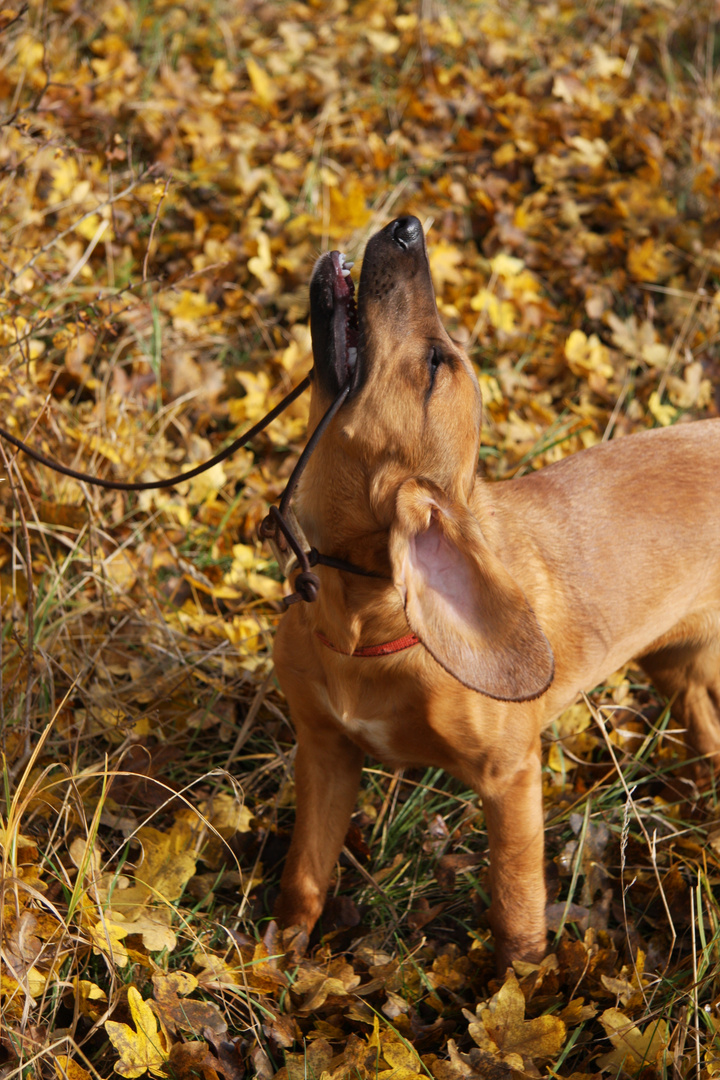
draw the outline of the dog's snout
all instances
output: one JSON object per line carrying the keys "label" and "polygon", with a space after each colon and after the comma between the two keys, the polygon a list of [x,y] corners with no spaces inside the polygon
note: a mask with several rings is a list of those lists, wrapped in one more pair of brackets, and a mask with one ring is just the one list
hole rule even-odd
{"label": "dog's snout", "polygon": [[392,239],[404,250],[410,250],[423,242],[423,231],[420,221],[414,216],[399,217],[393,224],[392,229]]}

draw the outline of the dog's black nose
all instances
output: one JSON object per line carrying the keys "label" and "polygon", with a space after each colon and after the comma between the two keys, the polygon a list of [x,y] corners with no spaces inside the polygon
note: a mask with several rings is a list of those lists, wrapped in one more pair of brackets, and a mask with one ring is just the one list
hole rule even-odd
{"label": "dog's black nose", "polygon": [[422,244],[423,232],[420,221],[415,216],[405,216],[397,219],[392,226],[392,238],[402,249],[407,250],[420,244]]}

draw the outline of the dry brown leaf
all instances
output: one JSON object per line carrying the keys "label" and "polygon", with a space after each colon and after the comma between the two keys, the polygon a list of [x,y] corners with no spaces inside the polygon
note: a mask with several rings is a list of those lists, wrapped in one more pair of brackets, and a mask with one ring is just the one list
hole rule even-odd
{"label": "dry brown leaf", "polygon": [[559,1054],[566,1039],[566,1025],[558,1016],[544,1015],[529,1020],[525,1019],[525,999],[515,975],[511,974],[487,1006],[479,1004],[477,1011],[478,1023],[474,1022],[469,1025],[470,1034],[481,1049],[487,1048],[489,1040],[505,1058],[511,1055],[520,1059],[522,1064],[546,1060]]}
{"label": "dry brown leaf", "polygon": [[181,971],[154,974],[152,979],[156,1004],[156,1011],[166,1026],[175,1033],[179,1028],[201,1036],[208,1030],[214,1039],[222,1037],[227,1031],[227,1022],[217,1007],[208,1002],[190,1000],[186,997],[198,987],[198,981],[192,974]]}

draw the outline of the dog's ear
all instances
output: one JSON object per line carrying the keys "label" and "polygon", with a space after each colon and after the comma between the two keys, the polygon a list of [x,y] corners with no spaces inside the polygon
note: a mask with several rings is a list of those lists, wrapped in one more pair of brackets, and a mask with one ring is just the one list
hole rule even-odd
{"label": "dog's ear", "polygon": [[452,501],[433,484],[409,479],[399,488],[395,518],[390,531],[390,554],[394,583],[403,598],[408,624],[437,662],[464,685],[495,699],[518,702],[538,697],[551,685],[554,671],[554,660],[551,648],[522,590],[489,548],[473,515],[465,505]]}

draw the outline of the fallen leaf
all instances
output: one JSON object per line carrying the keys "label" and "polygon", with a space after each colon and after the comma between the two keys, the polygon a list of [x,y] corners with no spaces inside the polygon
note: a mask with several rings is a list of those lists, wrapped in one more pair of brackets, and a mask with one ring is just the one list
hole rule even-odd
{"label": "fallen leaf", "polygon": [[134,1027],[110,1020],[105,1022],[105,1030],[119,1055],[119,1059],[114,1066],[115,1071],[128,1078],[139,1077],[148,1071],[155,1076],[165,1076],[165,1064],[169,1059],[170,1041],[164,1028],[158,1021],[149,1005],[144,1001],[135,987],[131,985],[128,989],[127,997]]}
{"label": "fallen leaf", "polygon": [[643,1066],[659,1064],[669,1044],[669,1029],[666,1019],[659,1019],[648,1022],[643,1031],[638,1027],[619,1009],[614,1008],[603,1011],[600,1020],[613,1046],[613,1050],[598,1059],[598,1065],[603,1069],[611,1069],[618,1073],[620,1069],[637,1070]]}
{"label": "fallen leaf", "polygon": [[469,1033],[483,1050],[489,1038],[502,1055],[515,1055],[522,1059],[523,1064],[547,1060],[558,1055],[566,1040],[566,1025],[558,1016],[546,1014],[529,1020],[525,1019],[525,999],[515,975],[511,973],[502,987],[487,1005],[478,1006],[477,1017],[480,1023],[472,1022],[469,1026]]}

